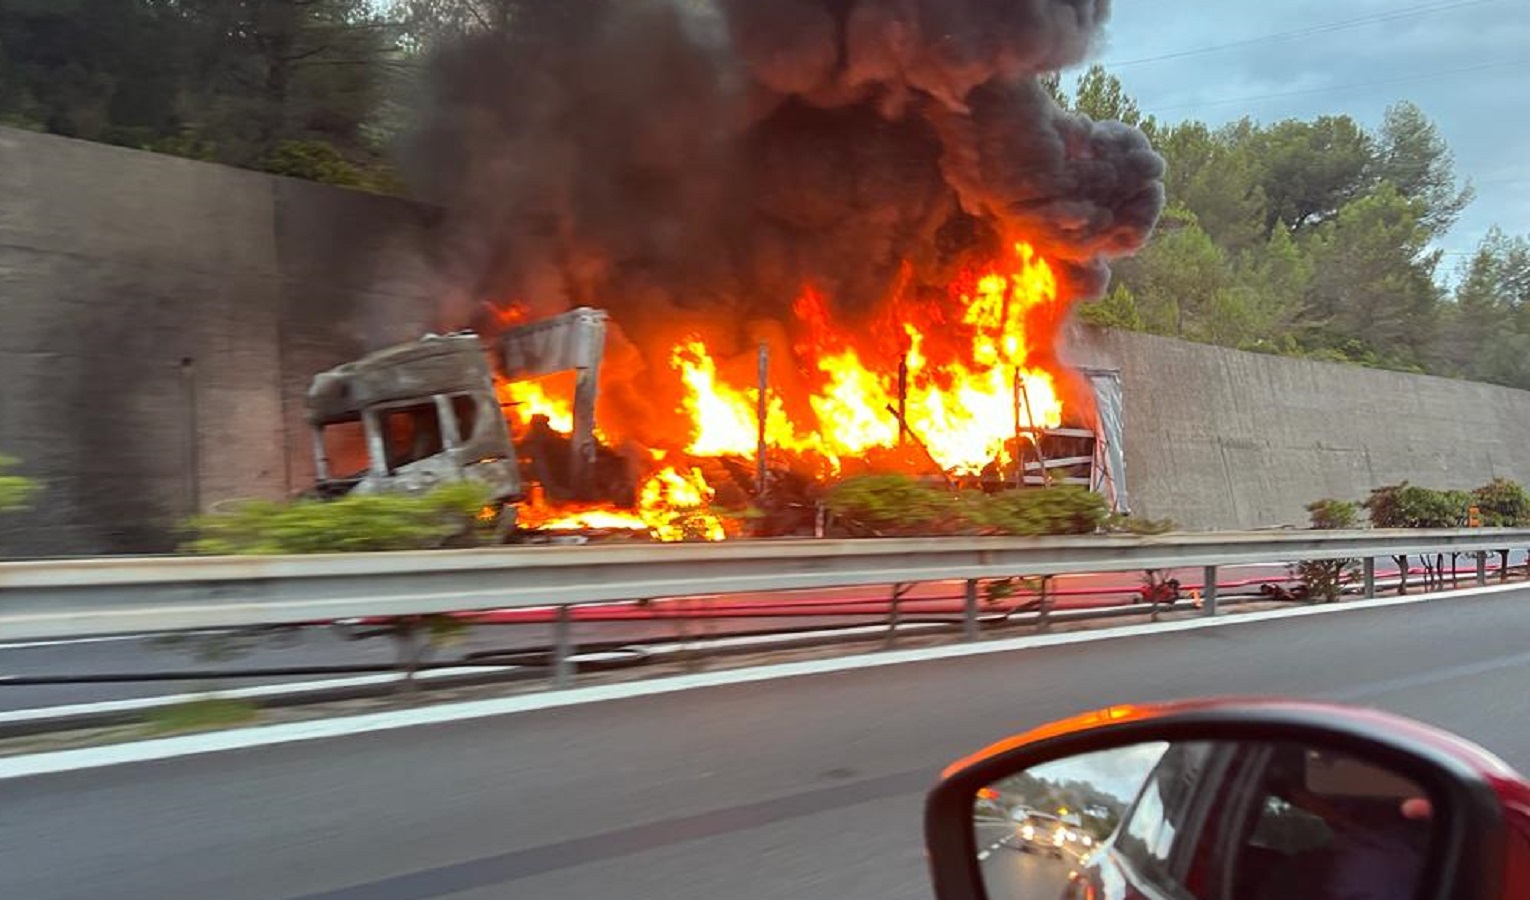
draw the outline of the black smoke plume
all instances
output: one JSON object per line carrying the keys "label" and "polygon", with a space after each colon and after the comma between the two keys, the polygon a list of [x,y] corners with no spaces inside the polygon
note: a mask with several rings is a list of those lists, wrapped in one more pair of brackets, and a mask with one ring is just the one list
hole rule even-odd
{"label": "black smoke plume", "polygon": [[815,285],[847,322],[889,300],[936,296],[963,264],[1023,236],[1056,264],[1072,300],[1099,294],[1108,281],[1107,261],[1143,245],[1163,205],[1162,162],[1138,130],[1113,122],[1097,123],[1058,108],[1036,78],[1085,58],[1110,10],[1103,0],[525,0],[504,31],[473,35],[435,52],[424,113],[409,147],[409,168],[421,196],[447,209],[446,249],[465,298],[519,301],[542,313],[584,304],[605,308],[639,348],[664,346],[682,328],[705,328],[716,342],[742,337],[747,323],[770,320],[791,328],[791,305],[805,283]]}

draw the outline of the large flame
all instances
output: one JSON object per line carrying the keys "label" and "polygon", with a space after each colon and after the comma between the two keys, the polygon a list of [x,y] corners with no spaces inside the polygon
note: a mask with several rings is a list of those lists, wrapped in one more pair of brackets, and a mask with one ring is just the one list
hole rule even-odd
{"label": "large flame", "polygon": [[[847,328],[836,322],[823,295],[806,286],[794,305],[800,336],[791,359],[808,390],[791,405],[774,390],[766,394],[764,434],[767,453],[815,461],[830,473],[874,450],[914,446],[947,473],[976,474],[995,464],[1014,463],[1017,442],[1037,429],[1058,427],[1064,412],[1052,374],[1031,363],[1033,348],[1026,326],[1033,311],[1058,303],[1058,283],[1052,268],[1028,245],[1020,242],[1003,262],[956,280],[945,303],[914,307],[890,302],[878,327]],[[655,469],[641,485],[637,509],[619,510],[606,506],[558,507],[533,501],[521,515],[523,525],[549,530],[620,529],[644,531],[661,540],[723,540],[732,526],[708,510],[715,493],[698,467],[665,464],[666,452],[654,447]],[[761,441],[758,385],[729,383],[703,336],[694,334],[672,347],[667,361],[681,391],[679,413],[687,429],[671,449],[691,457],[757,457]],[[554,392],[541,381],[505,383],[498,388],[514,422],[522,427],[541,414],[555,430],[568,431],[572,423],[570,391]]]}
{"label": "large flame", "polygon": [[650,476],[641,489],[637,510],[621,510],[602,504],[576,504],[550,507],[538,493],[519,510],[518,522],[521,527],[545,531],[571,531],[604,530],[645,532],[662,541],[706,540],[718,542],[727,538],[728,530],[722,518],[708,508],[716,493],[707,483],[699,469],[668,466]]}
{"label": "large flame", "polygon": [[502,407],[506,409],[512,422],[521,430],[529,426],[536,416],[546,416],[549,428],[566,433],[571,431],[573,426],[573,412],[571,383],[569,389],[561,393],[556,390],[556,383],[551,391],[546,380],[532,380],[514,381],[500,380],[495,386]]}
{"label": "large flame", "polygon": [[[778,396],[767,397],[766,444],[774,451],[821,454],[833,468],[874,448],[892,448],[907,440],[921,442],[941,469],[977,473],[996,459],[1008,459],[1017,434],[1060,425],[1063,409],[1051,374],[1028,365],[1027,316],[1035,308],[1057,302],[1057,281],[1050,267],[1027,244],[1019,243],[1010,264],[951,286],[952,305],[960,314],[959,324],[902,321],[901,353],[888,358],[874,336],[837,327],[820,295],[809,287],[793,307],[807,336],[798,352],[820,377],[807,402],[817,420],[800,427],[788,419]],[[682,407],[695,435],[688,448],[692,454],[755,456],[758,439],[757,391],[723,383],[703,341],[696,337],[677,346],[670,358],[686,389]],[[907,374],[903,403],[905,430],[898,420],[900,363]]]}

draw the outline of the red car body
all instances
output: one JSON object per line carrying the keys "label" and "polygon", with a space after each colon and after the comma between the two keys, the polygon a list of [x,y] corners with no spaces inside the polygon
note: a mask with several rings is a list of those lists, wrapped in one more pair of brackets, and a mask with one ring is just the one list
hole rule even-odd
{"label": "red car body", "polygon": [[1458,853],[1440,884],[1449,900],[1525,900],[1530,897],[1530,782],[1494,754],[1471,742],[1441,729],[1380,711],[1324,703],[1259,698],[1196,700],[1151,706],[1116,706],[1055,722],[998,743],[948,766],[926,806],[926,838],[936,895],[942,900],[982,900],[986,896],[973,854],[970,822],[973,785],[985,784],[1043,762],[1108,747],[1153,740],[1189,740],[1239,738],[1336,740],[1412,762],[1437,775],[1448,788]]}

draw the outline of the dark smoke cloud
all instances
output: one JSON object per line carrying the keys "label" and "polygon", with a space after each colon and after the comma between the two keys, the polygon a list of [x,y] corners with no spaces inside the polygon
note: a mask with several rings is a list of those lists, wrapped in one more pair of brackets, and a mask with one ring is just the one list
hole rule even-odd
{"label": "dark smoke cloud", "polygon": [[509,34],[482,34],[438,50],[432,68],[430,98],[410,147],[410,168],[420,193],[448,210],[447,248],[464,297],[520,300],[543,312],[583,303],[607,308],[638,347],[660,346],[682,328],[707,327],[718,341],[760,319],[786,320],[803,283],[813,283],[848,317],[882,304],[898,285],[906,296],[938,291],[965,262],[1022,236],[1057,261],[1075,298],[1104,289],[1107,259],[1132,252],[1145,241],[1162,206],[1162,162],[1135,128],[1083,119],[1058,109],[1034,77],[1083,59],[1110,10],[1106,0],[527,0]]}

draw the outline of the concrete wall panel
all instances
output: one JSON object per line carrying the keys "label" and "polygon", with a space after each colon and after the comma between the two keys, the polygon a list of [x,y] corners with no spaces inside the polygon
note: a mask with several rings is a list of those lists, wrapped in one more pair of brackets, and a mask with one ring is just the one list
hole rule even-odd
{"label": "concrete wall panel", "polygon": [[0,516],[0,555],[160,552],[174,547],[178,525],[194,512],[230,498],[288,496],[312,479],[301,415],[302,395],[311,374],[392,340],[416,335],[432,317],[418,242],[426,213],[408,203],[212,165],[31,133],[0,129],[0,452],[23,458],[25,471],[45,484],[38,508],[25,517]]}
{"label": "concrete wall panel", "polygon": [[1305,504],[1324,497],[1364,500],[1372,487],[1405,481],[1438,488],[1472,488],[1500,475],[1530,484],[1530,393],[1483,384],[1263,355],[1145,335],[1077,328],[1071,356],[1078,363],[1119,367],[1123,373],[1128,484],[1136,514],[1170,518],[1193,528],[1246,528],[1305,524]]}

